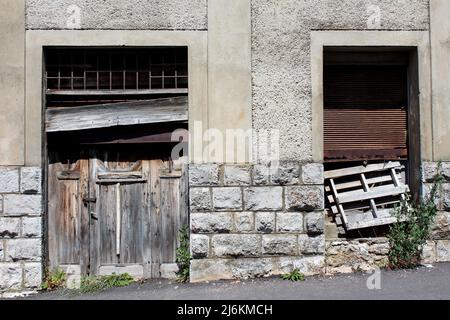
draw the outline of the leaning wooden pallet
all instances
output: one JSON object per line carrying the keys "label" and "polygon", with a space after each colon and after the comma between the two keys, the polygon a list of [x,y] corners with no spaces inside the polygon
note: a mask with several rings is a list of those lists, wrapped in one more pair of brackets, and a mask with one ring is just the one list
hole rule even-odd
{"label": "leaning wooden pallet", "polygon": [[337,223],[342,225],[345,231],[349,231],[390,224],[397,222],[397,219],[391,215],[392,207],[398,204],[405,199],[406,194],[409,190],[408,186],[402,183],[397,173],[404,168],[399,162],[390,162],[386,163],[372,164],[365,166],[358,166],[335,170],[327,171],[325,173],[326,184],[325,188],[330,209]]}

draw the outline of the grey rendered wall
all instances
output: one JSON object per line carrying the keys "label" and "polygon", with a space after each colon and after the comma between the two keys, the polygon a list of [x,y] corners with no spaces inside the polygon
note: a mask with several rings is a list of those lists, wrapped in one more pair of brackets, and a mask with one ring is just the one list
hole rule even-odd
{"label": "grey rendered wall", "polygon": [[81,29],[135,29],[200,30],[207,29],[207,0],[94,0],[27,0],[26,29],[71,29],[66,25],[71,15],[70,6],[74,5],[80,7]]}
{"label": "grey rendered wall", "polygon": [[0,95],[2,99],[0,106],[0,166],[24,165],[24,87],[25,57],[24,0],[1,0],[0,21]]}
{"label": "grey rendered wall", "polygon": [[[253,127],[257,129],[280,129],[280,148],[282,160],[296,160],[307,161],[312,160],[312,139],[311,78],[310,34],[312,30],[361,30],[370,29],[395,30],[429,30],[429,0],[306,0],[302,1],[290,0],[252,0],[252,66],[253,88]],[[379,9],[380,24],[378,25],[369,18]]]}

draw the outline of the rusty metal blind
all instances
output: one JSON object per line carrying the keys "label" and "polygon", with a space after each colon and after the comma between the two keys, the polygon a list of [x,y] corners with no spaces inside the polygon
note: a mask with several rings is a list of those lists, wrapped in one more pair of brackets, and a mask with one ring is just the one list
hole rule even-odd
{"label": "rusty metal blind", "polygon": [[402,66],[326,66],[324,72],[324,145],[325,161],[384,159],[404,159],[408,156],[407,139],[407,77],[406,68]]}

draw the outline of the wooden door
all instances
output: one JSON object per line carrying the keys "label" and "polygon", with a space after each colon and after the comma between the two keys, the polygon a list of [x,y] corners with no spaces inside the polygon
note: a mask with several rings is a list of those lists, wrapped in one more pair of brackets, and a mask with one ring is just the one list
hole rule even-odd
{"label": "wooden door", "polygon": [[[156,278],[160,276],[160,266],[164,263],[175,263],[175,253],[178,243],[178,231],[183,225],[187,225],[186,182],[183,170],[174,170],[172,162],[163,157],[157,158],[139,152],[110,149],[106,150],[97,149],[88,151],[89,157],[85,160],[79,160],[80,164],[72,165],[81,174],[71,174],[75,177],[85,177],[77,180],[67,180],[70,188],[64,187],[60,184],[53,182],[57,166],[51,165],[52,171],[49,170],[49,186],[53,185],[52,190],[63,196],[49,198],[49,223],[57,226],[59,222],[56,216],[69,214],[76,221],[83,221],[65,229],[57,228],[49,229],[55,239],[65,239],[63,246],[68,248],[71,259],[60,260],[54,253],[53,264],[81,264],[79,257],[87,257],[83,272],[93,274],[105,274],[127,272],[137,276]],[[52,204],[67,198],[71,200],[64,206]],[[76,229],[81,236],[75,236],[72,229]]]}
{"label": "wooden door", "polygon": [[48,202],[48,237],[49,267],[53,269],[61,265],[80,265],[82,273],[87,273],[89,265],[89,215],[87,202],[85,202],[89,192],[88,181],[89,160],[83,158],[78,155],[73,155],[61,153],[51,153],[49,158],[48,173],[48,182],[47,194]]}

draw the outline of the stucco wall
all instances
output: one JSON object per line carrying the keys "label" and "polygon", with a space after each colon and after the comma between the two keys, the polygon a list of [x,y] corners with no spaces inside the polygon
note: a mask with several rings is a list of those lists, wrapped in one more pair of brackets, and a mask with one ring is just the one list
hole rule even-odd
{"label": "stucco wall", "polygon": [[0,19],[0,95],[2,99],[0,106],[0,165],[22,165],[24,162],[24,85],[25,81],[24,76],[25,41],[24,18],[24,0],[6,0],[1,2]]}
{"label": "stucco wall", "polygon": [[154,29],[203,30],[207,28],[207,0],[129,0],[125,1],[121,0],[27,0],[27,6],[26,23],[27,29],[70,29],[67,24],[72,14],[68,7],[74,5],[80,7],[81,29]]}
{"label": "stucco wall", "polygon": [[[252,66],[253,88],[253,126],[257,129],[280,129],[280,147],[282,160],[312,160],[312,154],[311,70],[310,43],[310,30],[358,30],[371,29],[396,30],[427,30],[429,26],[428,0],[323,0],[307,0],[303,1],[289,0],[276,1],[268,0],[252,0]],[[378,6],[380,14],[380,25],[369,19],[375,12],[371,5]]]}

